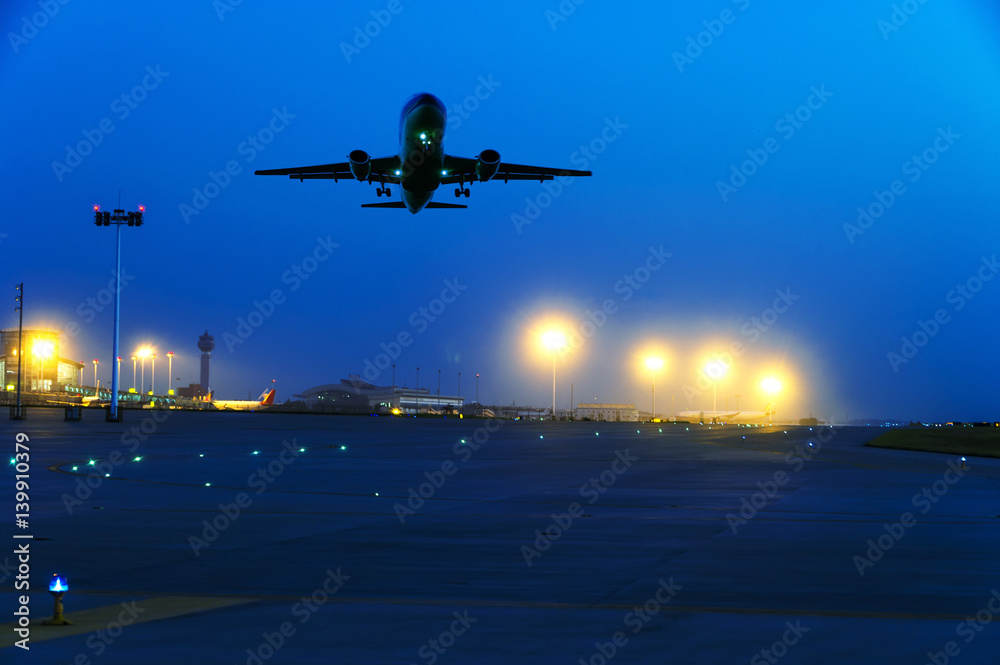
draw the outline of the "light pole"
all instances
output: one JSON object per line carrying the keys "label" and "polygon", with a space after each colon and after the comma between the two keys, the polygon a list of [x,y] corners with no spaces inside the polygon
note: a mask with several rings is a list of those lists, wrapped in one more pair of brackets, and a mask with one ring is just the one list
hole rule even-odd
{"label": "light pole", "polygon": [[478,372],[476,375],[476,403],[478,407],[479,401],[478,397],[479,385],[479,379],[480,375]]}
{"label": "light pole", "polygon": [[[782,387],[781,381],[774,377],[766,377],[761,383],[761,388],[768,394],[770,399],[773,400],[774,396],[781,391]],[[768,405],[769,426],[773,424],[773,415],[774,407],[773,402]]]}
{"label": "light pole", "polygon": [[16,403],[14,419],[20,420],[24,418],[21,408],[22,365],[21,359],[23,355],[22,340],[23,318],[23,295],[24,287],[23,282],[17,285],[16,288],[20,293],[16,298],[17,305],[15,309],[19,312],[18,345],[17,344],[18,363]]}
{"label": "light pole", "polygon": [[172,371],[172,360],[173,352],[167,352],[168,362],[168,395],[173,395],[172,380],[173,382]]}
{"label": "light pole", "polygon": [[132,391],[136,393],[136,366],[137,356],[133,354],[131,358],[133,363],[133,382]]}
{"label": "light pole", "polygon": [[727,368],[721,361],[714,361],[707,364],[704,371],[713,380],[713,412],[712,417],[714,422],[716,418],[717,410],[717,382],[725,373]]}
{"label": "light pole", "polygon": [[[139,211],[126,213],[123,209],[115,209],[114,214],[106,211],[102,213],[97,205],[94,206],[95,226],[108,226],[113,223],[116,227],[116,263],[115,276],[116,280],[113,337],[113,358],[118,358],[119,352],[120,303],[121,282],[120,278],[121,268],[121,225],[126,224],[130,226],[141,226],[143,222],[144,206],[139,206]],[[119,374],[113,367],[111,394],[110,419],[115,422],[119,422],[118,403]]]}
{"label": "light pole", "polygon": [[564,334],[556,330],[550,330],[542,335],[542,340],[546,347],[552,351],[553,357],[552,411],[552,418],[555,419],[556,372],[556,363],[558,351],[564,348],[566,343],[566,339]]}
{"label": "light pole", "polygon": [[94,380],[95,390],[95,395],[97,395],[99,390],[97,374],[98,370],[98,366],[99,362],[98,359],[94,359],[93,361],[95,382]]}
{"label": "light pole", "polygon": [[116,360],[117,360],[117,368],[118,374],[120,377],[120,366],[122,358],[119,355]]}
{"label": "light pole", "polygon": [[155,354],[151,354],[151,382],[149,394],[154,396],[155,392]]}
{"label": "light pole", "polygon": [[739,400],[741,396],[740,394],[736,394],[735,396],[736,402],[736,411],[739,412]]}
{"label": "light pole", "polygon": [[646,366],[652,373],[651,404],[651,423],[655,418],[655,374],[658,369],[662,368],[663,362],[661,358],[657,357],[650,357],[646,359]]}

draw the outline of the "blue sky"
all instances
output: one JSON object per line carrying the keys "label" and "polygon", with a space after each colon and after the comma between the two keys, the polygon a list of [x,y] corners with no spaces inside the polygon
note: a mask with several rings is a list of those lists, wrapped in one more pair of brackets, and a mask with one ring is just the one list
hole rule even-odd
{"label": "blue sky", "polygon": [[[557,407],[576,402],[632,402],[648,409],[650,378],[638,362],[647,349],[659,348],[668,362],[656,377],[657,410],[712,409],[711,390],[697,380],[706,356],[740,343],[718,397],[741,395],[741,409],[763,409],[759,377],[776,371],[786,379],[778,410],[786,416],[996,419],[999,280],[993,280],[998,243],[996,185],[999,52],[997,9],[984,1],[827,4],[738,2],[638,3],[319,3],[183,2],[155,7],[125,2],[4,2],[2,175],[7,196],[0,248],[8,283],[27,283],[26,324],[80,328],[62,341],[69,358],[111,360],[111,309],[90,313],[86,302],[106,288],[113,266],[113,231],[92,226],[91,207],[145,204],[147,226],[124,230],[122,356],[144,343],[175,352],[175,377],[198,381],[197,337],[207,328],[216,338],[212,383],[219,396],[239,398],[276,378],[280,398],[363,371],[403,332],[413,340],[396,357],[398,384],[430,386],[452,394],[461,371],[463,395],[471,397],[477,371],[482,402],[546,405],[551,401],[551,359],[538,352],[533,330],[551,316],[582,332],[577,348],[557,360]],[[255,177],[252,170],[342,161],[355,148],[381,157],[396,153],[398,114],[406,98],[420,90],[434,93],[452,110],[445,151],[468,158],[492,147],[508,162],[594,170],[553,196],[538,182],[474,184],[468,211],[430,210],[418,214],[358,207],[377,200],[368,184]],[[249,336],[239,337],[240,324],[277,289],[281,301]],[[459,287],[433,322],[419,312],[440,297],[447,280]],[[645,277],[650,248],[669,255],[636,289],[618,281]],[[599,327],[582,327],[608,300],[613,310]],[[858,225],[859,210],[885,205],[883,215]],[[315,268],[304,281],[290,276],[302,263]],[[381,385],[391,382],[390,371],[370,372]],[[451,188],[440,189],[435,200],[452,200]],[[208,203],[194,216],[183,207]],[[82,143],[86,156],[67,155]]]}

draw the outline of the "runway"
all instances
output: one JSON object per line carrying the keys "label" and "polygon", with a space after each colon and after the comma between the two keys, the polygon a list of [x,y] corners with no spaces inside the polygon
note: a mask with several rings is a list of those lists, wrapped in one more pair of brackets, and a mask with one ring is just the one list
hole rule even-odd
{"label": "runway", "polygon": [[[164,663],[194,658],[198,663],[603,663],[766,663],[928,663],[936,653],[960,663],[993,663],[1000,646],[1000,561],[1000,460],[971,458],[966,468],[946,455],[865,448],[879,428],[758,428],[626,423],[572,423],[174,412],[127,412],[124,424],[107,424],[88,411],[83,422],[64,422],[55,410],[49,418],[33,411],[24,423],[4,422],[6,441],[25,431],[31,444],[31,610],[35,623],[51,615],[52,600],[43,588],[52,572],[65,574],[71,586],[65,600],[67,616],[87,611],[83,630],[33,627],[30,658],[38,662]],[[0,589],[14,592],[11,556],[0,560]],[[8,624],[2,632],[5,654],[19,653]],[[126,625],[117,618],[133,600],[136,616]]]}

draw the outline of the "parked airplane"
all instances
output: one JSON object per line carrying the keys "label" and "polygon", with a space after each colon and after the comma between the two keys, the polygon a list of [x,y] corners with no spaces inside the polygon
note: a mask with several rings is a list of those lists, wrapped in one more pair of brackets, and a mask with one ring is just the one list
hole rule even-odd
{"label": "parked airplane", "polygon": [[677,414],[677,419],[692,422],[717,422],[730,424],[745,423],[765,423],[776,410],[772,407],[764,411],[725,411],[721,412],[703,411],[682,411]]}
{"label": "parked airplane", "polygon": [[441,184],[456,184],[455,196],[470,197],[469,183],[501,179],[506,183],[511,180],[551,180],[557,176],[591,176],[591,171],[585,171],[521,165],[501,162],[499,153],[491,149],[484,150],[474,159],[446,155],[442,148],[446,123],[446,110],[442,102],[432,94],[420,93],[409,99],[402,110],[399,127],[399,155],[372,159],[364,150],[354,150],[348,155],[349,161],[322,165],[255,171],[255,175],[286,175],[293,179],[333,179],[336,183],[341,179],[355,179],[362,182],[378,182],[377,196],[391,196],[389,185],[400,184],[402,201],[363,204],[362,207],[405,208],[414,214],[425,208],[466,208],[466,205],[435,202],[430,199]]}
{"label": "parked airplane", "polygon": [[266,406],[274,405],[275,389],[271,388],[264,391],[257,401],[247,400],[211,400],[212,405],[221,410],[250,410]]}

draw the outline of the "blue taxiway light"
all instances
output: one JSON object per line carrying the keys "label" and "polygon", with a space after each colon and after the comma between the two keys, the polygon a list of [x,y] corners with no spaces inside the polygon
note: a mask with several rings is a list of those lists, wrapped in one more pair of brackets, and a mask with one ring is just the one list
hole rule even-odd
{"label": "blue taxiway light", "polygon": [[64,576],[57,574],[53,574],[49,586],[49,591],[55,593],[65,592],[69,590],[68,584]]}

